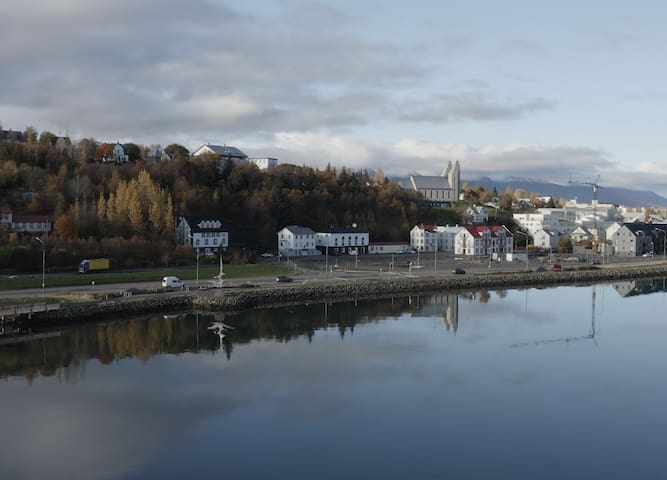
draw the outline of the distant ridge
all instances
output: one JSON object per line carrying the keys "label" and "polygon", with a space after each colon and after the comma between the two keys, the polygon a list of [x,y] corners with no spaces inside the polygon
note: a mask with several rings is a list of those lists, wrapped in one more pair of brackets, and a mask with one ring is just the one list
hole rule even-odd
{"label": "distant ridge", "polygon": [[[589,204],[592,200],[592,187],[585,185],[564,185],[537,180],[513,177],[502,181],[497,181],[487,177],[481,177],[477,179],[462,179],[462,183],[468,182],[472,187],[482,185],[489,190],[496,189],[498,193],[504,193],[508,186],[514,190],[519,189],[525,190],[529,193],[537,193],[542,196],[552,196],[556,202],[561,198],[572,199],[576,198],[580,202]],[[645,190],[638,190],[616,187],[606,187],[601,183],[597,195],[599,203],[610,203],[618,205],[653,207],[667,207],[667,199],[651,191]]]}

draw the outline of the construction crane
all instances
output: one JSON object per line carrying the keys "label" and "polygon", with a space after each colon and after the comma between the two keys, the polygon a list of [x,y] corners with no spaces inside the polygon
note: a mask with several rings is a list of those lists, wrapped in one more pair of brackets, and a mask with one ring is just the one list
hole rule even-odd
{"label": "construction crane", "polygon": [[597,215],[597,193],[599,186],[600,175],[598,175],[594,182],[579,182],[573,181],[570,177],[569,184],[588,185],[592,187],[593,197],[592,201],[593,211],[593,239],[594,247],[598,248],[597,247],[598,240]]}
{"label": "construction crane", "polygon": [[596,288],[594,284],[592,287],[592,295],[591,300],[592,304],[591,313],[591,323],[589,333],[586,335],[573,336],[549,339],[517,343],[510,345],[510,348],[516,348],[545,345],[559,343],[571,344],[569,343],[585,340],[592,340],[597,347],[595,317],[596,319]]}

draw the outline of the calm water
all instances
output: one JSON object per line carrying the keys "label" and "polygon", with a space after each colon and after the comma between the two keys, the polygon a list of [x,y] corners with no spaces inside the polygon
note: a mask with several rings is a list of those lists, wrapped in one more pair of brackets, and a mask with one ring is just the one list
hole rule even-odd
{"label": "calm water", "polygon": [[661,281],[582,287],[397,298],[379,301],[269,309],[237,315],[184,314],[164,317],[159,315],[68,329],[34,341],[0,345],[0,479],[98,479],[243,478],[335,479],[376,478],[664,478],[667,465],[663,442],[667,434],[667,340],[666,295]]}

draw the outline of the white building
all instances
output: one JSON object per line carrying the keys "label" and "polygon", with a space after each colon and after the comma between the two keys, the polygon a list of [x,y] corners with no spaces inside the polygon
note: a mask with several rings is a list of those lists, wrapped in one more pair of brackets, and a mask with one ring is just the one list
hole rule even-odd
{"label": "white building", "polygon": [[278,162],[276,158],[267,157],[265,158],[248,158],[248,162],[256,165],[260,170],[264,170],[273,168],[277,166]]}
{"label": "white building", "polygon": [[481,206],[474,205],[467,208],[464,212],[463,216],[466,221],[465,223],[476,224],[483,224],[487,222],[489,217],[486,209]]}
{"label": "white building", "polygon": [[574,230],[577,226],[577,215],[576,211],[564,208],[553,209],[549,208],[540,208],[530,213],[519,213],[513,214],[513,218],[522,229],[528,231],[533,238],[535,233],[541,230],[547,230],[568,233]]}
{"label": "white building", "polygon": [[423,224],[414,226],[410,233],[410,246],[416,250],[426,252],[433,252],[436,250],[438,242],[437,241],[438,234],[435,225],[426,225]]}
{"label": "white building", "polygon": [[410,175],[408,179],[399,181],[399,184],[404,188],[420,192],[428,203],[435,206],[450,205],[451,203],[459,200],[460,186],[460,166],[458,161],[453,165],[450,161],[441,176],[434,176]]}
{"label": "white building", "polygon": [[316,247],[323,253],[333,254],[356,253],[361,254],[368,253],[369,239],[369,233],[354,227],[331,227],[326,231],[316,233]]}
{"label": "white building", "polygon": [[533,236],[534,245],[539,248],[546,249],[557,248],[558,239],[562,236],[559,232],[543,229],[536,232]]}
{"label": "white building", "polygon": [[460,226],[447,226],[425,225],[421,224],[415,226],[410,232],[410,246],[415,249],[420,251],[431,252],[437,251],[454,253],[455,248],[455,237],[457,233],[461,231],[464,227]]}
{"label": "white building", "polygon": [[316,235],[314,231],[307,227],[293,225],[282,228],[277,234],[278,240],[278,251],[280,255],[289,256],[299,256],[316,255],[320,253],[316,248]]}
{"label": "white building", "polygon": [[195,150],[191,155],[191,157],[207,156],[212,156],[218,159],[220,163],[220,166],[224,166],[224,162],[228,160],[233,162],[235,164],[245,164],[248,160],[248,156],[236,147],[224,145],[217,145],[205,144]]}
{"label": "white building", "polygon": [[229,233],[223,226],[223,221],[221,217],[213,216],[185,216],[180,217],[176,229],[176,240],[178,244],[190,245],[200,254],[207,255],[211,255],[227,248],[229,243]]}
{"label": "white building", "polygon": [[52,229],[52,218],[46,215],[13,215],[12,219],[11,228],[12,231],[18,233],[29,233],[33,234],[40,233],[49,233]]}
{"label": "white building", "polygon": [[124,146],[120,143],[116,143],[113,147],[111,161],[118,163],[127,163],[129,160],[129,156]]}
{"label": "white building", "polygon": [[514,240],[511,232],[504,226],[465,226],[455,237],[455,255],[478,256],[492,256],[505,257],[507,253],[512,253],[514,250]]}

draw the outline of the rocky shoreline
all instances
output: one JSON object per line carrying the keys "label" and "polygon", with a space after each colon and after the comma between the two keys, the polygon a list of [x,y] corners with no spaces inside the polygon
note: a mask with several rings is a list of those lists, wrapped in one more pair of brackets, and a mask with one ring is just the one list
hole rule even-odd
{"label": "rocky shoreline", "polygon": [[370,280],[322,281],[266,287],[204,290],[154,295],[138,295],[111,300],[104,300],[63,304],[59,310],[33,314],[29,317],[15,319],[25,325],[44,326],[68,323],[88,322],[100,319],[149,313],[190,310],[217,311],[238,311],[246,309],[294,304],[357,299],[379,298],[440,291],[455,291],[547,287],[551,286],[602,283],[618,280],[627,280],[667,276],[667,264],[615,267],[580,270],[575,269],[557,272],[518,272],[489,274],[378,278]]}

